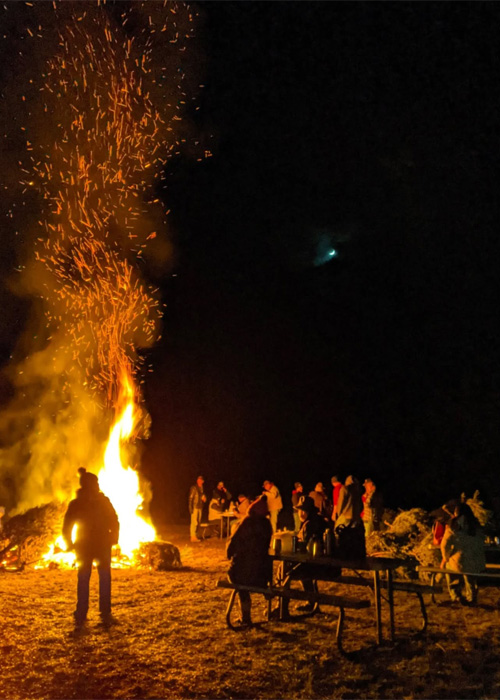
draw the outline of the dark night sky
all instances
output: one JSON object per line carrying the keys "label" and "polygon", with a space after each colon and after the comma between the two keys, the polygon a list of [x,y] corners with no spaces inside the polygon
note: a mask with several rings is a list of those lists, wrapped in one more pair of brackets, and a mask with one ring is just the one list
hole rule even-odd
{"label": "dark night sky", "polygon": [[[179,489],[179,512],[190,480],[202,471],[210,485],[222,476],[233,490],[258,490],[263,476],[271,476],[287,495],[296,478],[310,486],[338,471],[377,478],[391,506],[435,505],[462,490],[495,488],[499,448],[499,331],[497,313],[499,247],[497,226],[499,65],[498,46],[500,10],[496,4],[442,3],[207,3],[204,35],[208,65],[199,126],[214,133],[214,157],[202,165],[173,167],[168,195],[179,238],[180,260],[178,276],[166,290],[168,305],[164,343],[154,352],[155,376],[147,391],[153,413],[153,435],[145,461],[154,472],[163,460],[167,491]],[[340,254],[328,264],[314,266],[319,231],[328,232]]]}
{"label": "dark night sky", "polygon": [[[153,483],[153,512],[158,520],[186,517],[187,490],[200,472],[210,490],[221,477],[233,493],[244,490],[256,495],[265,476],[275,480],[287,500],[296,479],[310,487],[338,472],[377,479],[391,507],[434,506],[464,490],[496,494],[500,441],[498,197],[500,6],[496,3],[205,2],[200,7],[205,22],[198,35],[207,57],[200,111],[190,117],[214,155],[201,163],[182,158],[169,163],[164,195],[176,234],[179,263],[175,275],[162,283],[167,308],[162,341],[149,353],[154,369],[145,386],[146,404],[153,418],[152,435],[144,450],[143,468]],[[326,240],[339,254],[325,265],[314,265]]]}

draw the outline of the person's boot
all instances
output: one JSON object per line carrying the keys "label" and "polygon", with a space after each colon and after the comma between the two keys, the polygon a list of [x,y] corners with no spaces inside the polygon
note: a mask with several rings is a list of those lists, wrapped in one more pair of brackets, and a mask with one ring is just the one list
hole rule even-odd
{"label": "person's boot", "polygon": [[251,600],[245,601],[240,601],[241,614],[242,616],[241,621],[243,625],[248,626],[252,626],[251,613]]}

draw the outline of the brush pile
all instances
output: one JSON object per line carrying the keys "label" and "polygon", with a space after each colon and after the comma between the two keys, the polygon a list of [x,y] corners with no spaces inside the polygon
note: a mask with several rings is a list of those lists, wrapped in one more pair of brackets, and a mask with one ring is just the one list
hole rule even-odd
{"label": "brush pile", "polygon": [[375,531],[366,540],[367,551],[368,555],[382,554],[386,556],[401,559],[407,562],[407,566],[401,567],[398,571],[398,575],[405,578],[415,577],[414,568],[416,564],[431,566],[439,563],[439,551],[432,547],[432,518],[424,509],[417,508],[406,511],[401,511],[385,531]]}
{"label": "brush pile", "polygon": [[157,571],[166,571],[179,568],[182,566],[179,549],[174,545],[168,542],[159,541],[142,543],[135,555],[135,563],[138,568],[144,568]]}
{"label": "brush pile", "polygon": [[[386,530],[374,532],[366,538],[367,554],[371,556],[378,554],[401,559],[407,562],[407,566],[401,567],[398,571],[398,575],[405,578],[413,578],[417,576],[414,570],[415,565],[429,566],[440,566],[441,556],[440,548],[433,543],[432,525],[437,515],[441,514],[444,522],[449,520],[458,501],[451,502],[431,513],[419,508],[399,512],[394,518],[384,516]],[[468,498],[463,493],[460,500],[468,504],[486,535],[496,529],[492,511],[488,510],[480,498],[479,491],[476,491],[472,498]]]}
{"label": "brush pile", "polygon": [[53,502],[48,504],[30,509],[7,520],[0,535],[0,567],[22,569],[26,566],[34,565],[46,554],[50,546],[62,532],[62,523],[67,505]]}

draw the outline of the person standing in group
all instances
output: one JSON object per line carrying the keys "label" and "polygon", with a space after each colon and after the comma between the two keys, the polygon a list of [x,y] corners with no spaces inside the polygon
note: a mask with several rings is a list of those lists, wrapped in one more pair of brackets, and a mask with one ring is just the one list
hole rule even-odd
{"label": "person standing in group", "polygon": [[277,526],[278,516],[283,507],[282,499],[279,490],[273,482],[269,480],[265,480],[263,484],[264,491],[263,493],[267,498],[267,503],[269,511],[269,515],[272,527],[273,533],[277,531]]}
{"label": "person standing in group", "polygon": [[365,535],[369,536],[372,532],[380,530],[383,517],[383,500],[382,495],[371,478],[366,478],[363,484],[365,491],[363,497],[363,502],[364,506],[362,516],[365,529]]}
{"label": "person standing in group", "polygon": [[309,493],[309,496],[313,501],[320,515],[324,517],[328,511],[328,498],[324,490],[322,482],[318,482],[315,487],[314,490]]}
{"label": "person standing in group", "polygon": [[297,506],[298,506],[299,502],[303,495],[303,485],[299,482],[295,482],[294,486],[294,490],[292,492],[292,497],[291,497],[293,509],[294,529],[297,534],[300,529],[302,524]]}
{"label": "person standing in group", "polygon": [[[97,476],[80,467],[80,487],[76,494],[76,498],[70,502],[63,521],[63,535],[68,551],[75,550],[78,568],[77,589],[77,605],[74,615],[76,628],[80,628],[85,624],[89,606],[89,584],[94,560],[96,560],[99,577],[99,610],[103,624],[108,625],[114,621],[111,615],[111,558],[112,546],[118,543],[119,523],[116,512],[110,501],[100,490]],[[72,532],[76,524],[76,533]]]}
{"label": "person standing in group", "polygon": [[335,521],[338,515],[337,511],[337,507],[339,496],[341,491],[344,487],[337,475],[333,475],[331,479],[332,489],[332,504],[333,508],[332,515],[332,520]]}
{"label": "person standing in group", "polygon": [[363,507],[361,492],[361,487],[357,478],[351,475],[346,478],[344,487],[340,491],[337,506],[337,515],[334,532],[338,557],[342,559],[360,559],[366,556],[365,532],[361,514]]}
{"label": "person standing in group", "polygon": [[191,542],[198,542],[202,541],[197,537],[198,528],[202,520],[202,514],[203,506],[207,499],[204,493],[204,480],[202,476],[199,476],[195,484],[190,488],[188,504],[189,502],[190,522],[190,532]]}

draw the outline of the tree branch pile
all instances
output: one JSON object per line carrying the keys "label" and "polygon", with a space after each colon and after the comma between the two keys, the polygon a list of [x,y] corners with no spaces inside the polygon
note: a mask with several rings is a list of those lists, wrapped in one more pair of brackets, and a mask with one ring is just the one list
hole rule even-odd
{"label": "tree branch pile", "polygon": [[48,552],[49,547],[62,532],[62,524],[67,504],[53,502],[30,509],[7,520],[0,535],[0,567],[5,567],[22,569],[26,566],[34,565]]}

